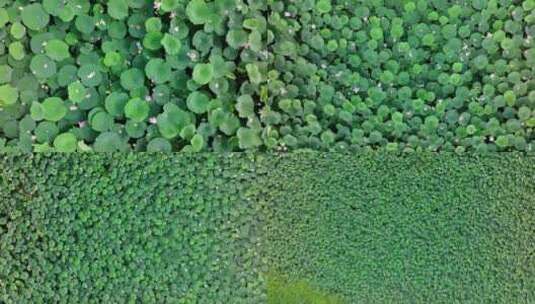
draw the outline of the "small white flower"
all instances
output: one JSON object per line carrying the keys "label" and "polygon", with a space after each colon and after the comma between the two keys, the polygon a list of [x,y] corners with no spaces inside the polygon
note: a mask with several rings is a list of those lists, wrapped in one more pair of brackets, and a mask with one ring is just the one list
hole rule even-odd
{"label": "small white flower", "polygon": [[196,55],[198,54],[192,51],[189,51],[191,52],[187,52],[189,53],[187,54],[190,59],[190,60],[194,61],[197,60],[198,55]]}

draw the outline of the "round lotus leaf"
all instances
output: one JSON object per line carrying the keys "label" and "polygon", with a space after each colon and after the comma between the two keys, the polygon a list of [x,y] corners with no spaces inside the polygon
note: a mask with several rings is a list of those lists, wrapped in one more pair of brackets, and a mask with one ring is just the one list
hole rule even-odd
{"label": "round lotus leaf", "polygon": [[236,130],[239,128],[240,124],[240,120],[234,115],[230,113],[226,113],[218,127],[225,134],[229,136],[235,134]]}
{"label": "round lotus leaf", "polygon": [[125,130],[127,135],[131,138],[140,138],[144,136],[147,128],[147,124],[144,122],[139,122],[132,120],[128,120],[125,124]]}
{"label": "round lotus leaf", "polygon": [[257,17],[245,19],[243,22],[243,27],[252,31],[256,31],[261,32],[265,31],[265,29],[267,25],[266,19],[262,16],[255,16]]}
{"label": "round lotus leaf", "polygon": [[143,25],[144,25],[145,17],[142,15],[138,14],[134,14],[128,18],[127,25],[129,37],[130,36],[134,38],[143,38],[146,34],[146,32]]}
{"label": "round lotus leaf", "polygon": [[120,80],[120,82],[121,86],[127,90],[133,90],[139,87],[144,85],[145,76],[142,70],[136,68],[132,68],[121,73]]}
{"label": "round lotus leaf", "polygon": [[516,101],[516,97],[515,93],[511,90],[509,90],[505,92],[503,96],[504,96],[504,99],[507,105],[511,106],[511,107],[515,105]]}
{"label": "round lotus leaf", "polygon": [[56,124],[56,123],[48,121],[44,121],[40,123],[39,123],[34,131],[34,133],[36,137],[37,142],[45,143],[46,142],[51,142],[56,136],[59,132],[59,130]]}
{"label": "round lotus leaf", "polygon": [[68,86],[68,96],[71,101],[75,103],[79,103],[80,102],[86,98],[87,92],[86,88],[78,81],[79,82],[74,82],[69,85]]}
{"label": "round lotus leaf", "polygon": [[148,116],[150,108],[148,102],[145,101],[140,98],[134,98],[129,100],[126,104],[124,108],[125,115],[126,117],[131,119],[136,122],[141,122],[145,120]]}
{"label": "round lotus leaf", "polygon": [[216,78],[218,79],[214,79],[209,83],[209,87],[212,92],[219,96],[223,95],[227,93],[229,88],[229,81],[225,78]]}
{"label": "round lotus leaf", "polygon": [[61,120],[67,113],[67,108],[61,98],[57,97],[49,97],[44,100],[42,104],[43,118],[46,120],[55,122]]}
{"label": "round lotus leaf", "polygon": [[214,18],[214,13],[204,0],[193,0],[188,3],[186,10],[186,14],[191,22],[194,24],[199,25],[203,24],[208,23]]}
{"label": "round lotus leaf", "polygon": [[237,49],[243,47],[248,41],[248,33],[241,29],[232,29],[234,30],[229,30],[226,36],[226,41],[232,48]]}
{"label": "round lotus leaf", "polygon": [[128,0],[128,3],[129,7],[136,9],[143,9],[144,7],[147,3],[147,1],[143,0]]}
{"label": "round lotus leaf", "polygon": [[65,133],[63,133],[58,135],[54,140],[53,145],[57,152],[75,152],[77,147],[77,139],[75,135],[69,132]]}
{"label": "round lotus leaf", "polygon": [[167,82],[171,79],[172,73],[170,65],[162,59],[158,58],[151,58],[145,67],[145,71],[148,78],[154,82],[155,84],[159,84]]}
{"label": "round lotus leaf", "polygon": [[192,39],[192,44],[196,50],[202,52],[200,53],[204,54],[208,53],[213,46],[214,44],[214,39],[213,35],[205,32],[201,30],[198,30],[194,35]]}
{"label": "round lotus leaf", "polygon": [[84,85],[88,87],[93,87],[97,86],[101,83],[102,79],[102,75],[97,65],[91,64],[88,64],[81,66],[78,70],[77,74],[83,84]]}
{"label": "round lotus leaf", "polygon": [[30,107],[30,115],[34,121],[39,121],[44,119],[43,109],[42,105],[38,102],[33,102],[31,106]]}
{"label": "round lotus leaf", "polygon": [[161,32],[162,28],[162,22],[160,18],[156,17],[149,17],[145,22],[145,28],[147,32]]}
{"label": "round lotus leaf", "polygon": [[180,130],[179,126],[173,121],[171,119],[169,114],[165,112],[157,116],[157,123],[158,129],[161,135],[165,138],[171,139],[175,137],[179,134]]}
{"label": "round lotus leaf", "polygon": [[22,60],[25,56],[25,52],[23,44],[19,41],[15,41],[17,42],[10,43],[8,48],[9,52],[9,53],[13,58],[14,59],[18,61]]}
{"label": "round lotus leaf", "polygon": [[252,63],[246,65],[246,69],[250,82],[254,84],[258,84],[262,82],[263,78],[262,79],[262,75],[257,64],[252,64]]}
{"label": "round lotus leaf", "polygon": [[249,34],[248,42],[250,49],[256,52],[261,52],[264,45],[262,35],[259,31],[254,31]]}
{"label": "round lotus leaf", "polygon": [[103,112],[103,109],[100,107],[94,107],[88,112],[87,116],[87,120],[90,124],[92,119],[97,113],[102,112]]}
{"label": "round lotus leaf", "polygon": [[243,128],[243,127],[238,129],[237,134],[240,148],[245,149],[249,149],[257,147],[261,145],[262,141],[259,136],[257,131],[249,128]]}
{"label": "round lotus leaf", "polygon": [[173,35],[165,33],[161,41],[162,46],[163,46],[166,53],[170,55],[176,55],[180,52],[182,43],[181,42],[179,38]]}
{"label": "round lotus leaf", "polygon": [[209,105],[210,99],[206,94],[196,91],[190,94],[187,99],[187,106],[189,110],[197,114],[201,114],[207,112]]}
{"label": "round lotus leaf", "polygon": [[16,120],[12,119],[8,119],[10,120],[4,121],[0,125],[0,129],[3,133],[2,143],[1,144],[7,139],[11,139],[12,138],[14,139],[18,137],[20,133],[18,128],[18,124]]}
{"label": "round lotus leaf", "polygon": [[56,63],[47,56],[46,55],[38,54],[33,57],[30,63],[30,68],[32,72],[36,77],[41,78],[50,78],[56,74]]}
{"label": "round lotus leaf", "polygon": [[109,0],[107,4],[107,9],[108,15],[112,18],[119,20],[122,20],[128,17],[128,4],[126,0]]}
{"label": "round lotus leaf", "polygon": [[13,37],[14,38],[18,40],[22,39],[25,36],[26,32],[26,27],[19,22],[15,22],[11,25],[10,32],[10,33]]}
{"label": "round lotus leaf", "polygon": [[147,152],[171,152],[172,150],[172,146],[170,142],[166,139],[164,138],[159,137],[152,139],[147,145]]}
{"label": "round lotus leaf", "polygon": [[12,74],[13,70],[9,65],[0,65],[0,84],[7,83],[9,83],[10,82],[12,78]]}
{"label": "round lotus leaf", "polygon": [[77,76],[77,67],[73,65],[64,65],[64,66],[60,68],[57,74],[57,81],[60,86],[65,87],[74,82],[78,81]]}
{"label": "round lotus leaf", "polygon": [[73,10],[76,15],[89,14],[92,7],[91,4],[93,4],[89,1],[85,0],[68,0],[66,5],[72,7]]}
{"label": "round lotus leaf", "polygon": [[94,147],[94,151],[99,152],[110,152],[123,151],[125,145],[123,140],[120,135],[114,132],[103,132],[96,138],[93,147]]}
{"label": "round lotus leaf", "polygon": [[75,16],[75,13],[73,7],[70,5],[66,5],[66,6],[62,8],[58,14],[58,17],[64,22],[69,22],[73,20]]}
{"label": "round lotus leaf", "polygon": [[95,18],[91,16],[85,15],[80,15],[76,17],[75,24],[76,29],[78,29],[81,33],[85,34],[89,34],[93,32],[95,28]]}
{"label": "round lotus leaf", "polygon": [[158,115],[157,119],[157,123],[158,129],[161,135],[166,138],[171,139],[177,136],[180,132],[186,125],[190,124],[190,118],[187,112],[184,111],[174,104],[169,103],[164,106],[164,113]]}
{"label": "round lotus leaf", "polygon": [[170,23],[169,33],[173,35],[174,35],[180,39],[183,39],[187,37],[189,32],[190,31],[189,26],[186,25],[185,20],[181,20],[181,18],[174,18]]}
{"label": "round lotus leaf", "polygon": [[69,52],[69,47],[64,41],[56,39],[55,39],[48,41],[45,46],[45,50],[46,54],[47,55],[51,58],[56,61],[61,61],[71,57],[70,53]]}
{"label": "round lotus leaf", "polygon": [[195,125],[191,124],[190,124],[186,126],[180,131],[180,137],[184,139],[189,140],[195,135],[196,129]]}
{"label": "round lotus leaf", "polygon": [[318,0],[316,3],[316,10],[321,14],[325,14],[331,11],[332,7],[331,2],[331,0]]}
{"label": "round lotus leaf", "polygon": [[123,59],[120,53],[113,51],[111,52],[107,52],[103,60],[104,65],[111,67],[120,65],[123,61]]}
{"label": "round lotus leaf", "polygon": [[190,141],[190,142],[192,149],[193,152],[198,152],[202,150],[204,146],[204,138],[199,134],[195,134],[197,135],[194,135]]}
{"label": "round lotus leaf", "polygon": [[159,50],[162,46],[161,42],[163,38],[163,34],[160,32],[149,32],[148,34],[147,32],[143,40],[143,46],[147,49],[155,51],[155,50]]}
{"label": "round lotus leaf", "polygon": [[58,16],[60,13],[64,8],[64,1],[60,0],[43,0],[42,2],[44,10],[51,15],[56,16]]}
{"label": "round lotus leaf", "polygon": [[0,85],[0,106],[3,106],[12,105],[16,103],[18,99],[19,95],[17,88],[13,87],[10,84]]}
{"label": "round lotus leaf", "polygon": [[91,116],[90,123],[92,129],[98,132],[104,132],[110,130],[113,126],[114,121],[112,116],[106,112],[104,111],[100,111]]}
{"label": "round lotus leaf", "polygon": [[118,117],[122,116],[124,113],[124,108],[129,99],[129,97],[126,93],[118,92],[113,92],[105,98],[105,108],[107,112],[113,116]]}
{"label": "round lotus leaf", "polygon": [[162,0],[161,3],[160,9],[165,12],[170,12],[174,10],[179,7],[180,3],[180,1],[178,0]]}
{"label": "round lotus leaf", "polygon": [[33,118],[29,115],[25,115],[24,118],[19,121],[19,128],[20,132],[25,133],[29,133],[35,129],[36,125],[36,121],[32,119]]}
{"label": "round lotus leaf", "polygon": [[171,95],[171,90],[169,86],[165,85],[159,85],[155,87],[154,87],[152,96],[154,101],[159,104],[162,105],[168,102],[169,102]]}
{"label": "round lotus leaf", "polygon": [[127,32],[127,29],[124,23],[125,22],[116,21],[112,22],[108,25],[108,34],[110,38],[117,39],[121,39],[125,37]]}
{"label": "round lotus leaf", "polygon": [[193,80],[202,85],[208,84],[211,80],[212,80],[214,72],[213,65],[211,64],[198,64],[194,66],[193,75]]}
{"label": "round lotus leaf", "polygon": [[57,38],[52,33],[46,32],[44,33],[35,33],[31,35],[30,44],[31,53],[38,54],[44,53],[44,45],[45,47],[47,41]]}
{"label": "round lotus leaf", "polygon": [[255,112],[254,111],[254,102],[251,96],[249,95],[243,95],[239,97],[236,104],[236,108],[238,112],[240,117],[245,118],[253,116]]}
{"label": "round lotus leaf", "polygon": [[221,55],[213,55],[211,56],[210,57],[210,63],[213,65],[214,69],[214,78],[219,78],[224,76],[230,73],[229,64]]}
{"label": "round lotus leaf", "polygon": [[40,3],[36,3],[28,5],[22,8],[21,13],[21,19],[25,26],[32,30],[36,31],[40,30],[44,28],[48,25],[50,18],[49,14],[45,11]]}

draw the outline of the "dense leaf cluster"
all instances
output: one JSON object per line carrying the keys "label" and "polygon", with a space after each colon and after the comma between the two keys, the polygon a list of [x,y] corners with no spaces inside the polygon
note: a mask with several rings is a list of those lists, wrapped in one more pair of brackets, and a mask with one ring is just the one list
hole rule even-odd
{"label": "dense leaf cluster", "polygon": [[135,0],[90,1],[86,0],[0,1],[0,149],[30,151],[190,151],[294,150],[304,148],[320,150],[351,150],[382,148],[390,150],[505,151],[532,151],[535,125],[535,41],[535,0],[475,0],[471,1],[419,0]]}
{"label": "dense leaf cluster", "polygon": [[317,149],[338,149],[380,147],[390,150],[504,151],[508,150],[533,151],[535,119],[535,1],[491,0],[453,1],[435,0],[303,0],[299,1],[270,1],[269,29],[270,59],[273,63],[268,74],[269,99],[276,114],[270,116],[271,133],[289,148],[310,147]]}
{"label": "dense leaf cluster", "polygon": [[535,230],[534,158],[505,153],[481,157],[446,154],[377,154],[299,153],[279,156],[258,154],[254,156],[239,154],[219,155],[200,153],[168,156],[140,154],[82,154],[63,156],[58,154],[4,155],[0,159],[0,302],[5,303],[261,303],[285,304],[382,303],[445,303],[468,302],[531,303],[535,301]]}
{"label": "dense leaf cluster", "polygon": [[257,215],[263,204],[250,200],[254,193],[250,183],[255,180],[254,162],[246,157],[204,155],[169,157],[140,154],[80,154],[68,156],[36,154],[28,156],[4,155],[0,160],[0,285],[0,303],[259,303],[266,302],[261,263],[259,256],[261,242]]}
{"label": "dense leaf cluster", "polygon": [[168,151],[235,150],[258,146],[257,134],[245,125],[246,120],[253,120],[255,104],[266,94],[265,84],[267,71],[266,26],[266,2],[257,0],[166,0],[162,1],[128,0],[95,1],[81,0],[55,0],[33,1],[0,1],[0,149],[24,151],[59,151],[63,152],[86,151],[108,152],[117,151]]}
{"label": "dense leaf cluster", "polygon": [[[333,294],[342,296],[350,303],[530,303],[535,301],[535,191],[535,159],[507,153],[482,157],[416,153],[400,157],[391,154],[350,156],[336,153],[322,154],[295,153],[284,157],[270,173],[263,196],[269,203],[266,225],[265,250],[271,271],[285,274],[290,282],[298,282],[305,278],[312,286]],[[310,285],[294,284],[298,291]],[[281,295],[292,293],[284,290]]]}

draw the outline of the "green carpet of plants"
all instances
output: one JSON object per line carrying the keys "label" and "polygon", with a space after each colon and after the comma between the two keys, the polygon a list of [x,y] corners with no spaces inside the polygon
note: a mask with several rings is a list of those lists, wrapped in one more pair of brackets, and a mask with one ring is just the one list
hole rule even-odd
{"label": "green carpet of plants", "polygon": [[535,164],[534,158],[511,153],[480,156],[418,153],[410,154],[365,153],[358,156],[340,153],[246,154],[68,154],[40,154],[0,155],[0,303],[13,303],[245,303],[294,304],[381,303],[531,303],[535,300]]}
{"label": "green carpet of plants", "polygon": [[[535,159],[515,154],[502,154],[482,157],[427,154],[420,153],[402,156],[374,154],[355,156],[331,153],[325,154],[293,154],[282,157],[266,183],[264,196],[270,207],[266,222],[266,251],[270,271],[286,277],[287,282],[305,282],[309,285],[325,293],[343,298],[346,303],[534,303],[535,297]],[[339,302],[305,301],[276,301],[271,303],[337,303]]]}
{"label": "green carpet of plants", "polygon": [[269,25],[273,34],[268,41],[272,47],[273,67],[268,73],[269,98],[274,104],[272,109],[281,114],[274,124],[283,142],[289,147],[308,147],[343,150],[350,148],[384,147],[389,150],[476,151],[533,150],[535,94],[534,70],[535,66],[535,2],[531,0],[325,0],[273,1],[270,6]]}
{"label": "green carpet of plants", "polygon": [[244,124],[247,119],[254,120],[253,107],[266,95],[267,51],[267,4],[265,0],[215,0],[165,0],[161,1],[131,0],[92,1],[84,0],[56,0],[24,1],[0,1],[0,146],[8,146],[7,150],[68,152],[93,150],[105,152],[120,151],[167,151],[234,150],[257,145],[258,118],[249,128]]}
{"label": "green carpet of plants", "polygon": [[254,162],[245,157],[202,155],[195,156],[155,157],[139,154],[72,154],[68,156],[35,154],[19,156],[0,156],[0,286],[0,303],[262,303],[265,299],[260,259],[260,233],[256,211],[262,206],[250,200],[251,182],[255,180]]}
{"label": "green carpet of plants", "polygon": [[535,0],[114,0],[107,1],[69,0],[2,0],[0,6],[0,151],[98,151],[282,151],[309,148],[320,150],[361,150],[373,148],[407,151],[420,150],[445,151],[533,151],[535,119]]}

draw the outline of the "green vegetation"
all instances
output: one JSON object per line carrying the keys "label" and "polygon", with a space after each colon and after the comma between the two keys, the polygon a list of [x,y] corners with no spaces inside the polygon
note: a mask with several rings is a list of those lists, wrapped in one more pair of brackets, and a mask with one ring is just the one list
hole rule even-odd
{"label": "green vegetation", "polygon": [[[2,155],[0,161],[0,301],[7,304],[48,302],[207,303],[331,304],[352,303],[532,303],[535,299],[535,198],[535,163],[533,158],[509,153],[485,155],[365,153],[359,156],[334,153],[295,153],[290,155],[197,153],[167,156],[159,154],[62,154]],[[52,144],[60,151],[72,151],[77,145],[71,133],[59,133]],[[150,151],[169,151],[168,141],[152,140],[149,145]],[[204,144],[199,136],[187,137],[196,151]],[[115,138],[109,137],[96,144],[106,146]]]}
{"label": "green vegetation", "polygon": [[533,1],[491,0],[449,1],[437,0],[304,0],[300,1],[270,1],[269,41],[272,58],[268,76],[269,109],[277,113],[279,119],[268,124],[276,142],[285,144],[290,149],[305,147],[323,150],[367,149],[371,147],[389,150],[474,151],[532,151],[534,138],[535,81],[534,77],[535,57],[535,11]]}
{"label": "green vegetation", "polygon": [[[422,0],[188,0],[37,1],[0,1],[0,151],[61,151],[53,144],[58,134],[71,133],[76,139],[76,151],[149,151],[154,151],[154,142],[160,143],[158,151],[282,151],[309,148],[316,150],[355,151],[374,149],[394,151],[533,151],[535,120],[535,5],[533,0],[474,0],[466,1]],[[41,114],[40,107],[48,98],[55,98],[52,120]],[[204,144],[191,144],[192,137]]]}
{"label": "green vegetation", "polygon": [[[262,303],[265,299],[261,265],[258,254],[260,247],[259,228],[256,211],[263,206],[249,200],[251,184],[255,179],[254,162],[244,156],[221,156],[207,155],[167,157],[160,155],[136,154],[88,154],[52,155],[37,154],[25,156],[9,155],[0,157],[0,280],[0,303],[44,303],[55,302],[68,303]],[[54,142],[60,150],[69,149],[71,139],[64,135]]]}
{"label": "green vegetation", "polygon": [[[241,149],[237,131],[241,125],[261,128],[259,120],[250,115],[248,123],[239,119],[234,103],[244,95],[257,103],[266,92],[267,54],[267,2],[262,0],[174,0],[154,1],[132,0],[92,1],[83,0],[69,1],[54,0],[24,1],[0,1],[0,151],[42,152],[47,151],[69,152],[104,151],[229,151]],[[69,148],[65,149],[61,143],[69,138]],[[74,135],[74,149],[70,144]],[[181,115],[172,114],[179,110]]]}
{"label": "green vegetation", "polygon": [[[271,271],[285,275],[290,282],[305,280],[319,290],[341,296],[348,303],[529,303],[535,301],[535,230],[535,164],[534,159],[514,154],[501,154],[483,157],[427,154],[419,153],[401,156],[390,154],[366,154],[359,156],[340,154],[297,153],[283,156],[270,172],[262,196],[270,205],[266,227],[266,256]],[[316,303],[312,301],[291,301],[282,303]]]}
{"label": "green vegetation", "polygon": [[303,280],[296,282],[290,282],[278,275],[274,274],[267,274],[267,294],[268,304],[295,304],[299,303],[314,304],[340,304],[344,302],[336,296],[330,295],[322,293],[316,289],[307,282]]}

